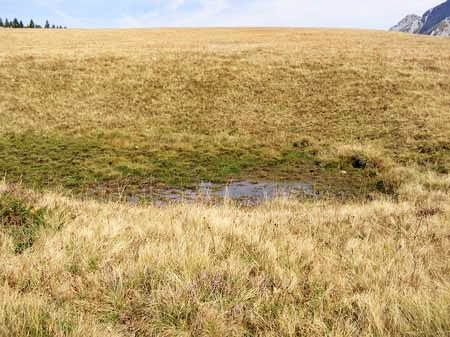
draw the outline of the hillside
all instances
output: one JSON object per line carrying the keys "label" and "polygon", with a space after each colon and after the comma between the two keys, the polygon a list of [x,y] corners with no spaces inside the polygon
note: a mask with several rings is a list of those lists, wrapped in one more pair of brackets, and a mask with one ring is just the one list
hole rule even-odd
{"label": "hillside", "polygon": [[[203,29],[199,30],[0,30],[0,172],[5,173],[0,185],[0,337],[94,337],[200,336],[447,337],[450,330],[450,127],[450,39],[372,31],[289,29]],[[258,181],[274,180],[311,182],[317,194],[291,198],[282,197],[251,205],[227,199],[217,203],[190,200],[176,203],[152,202],[148,190],[182,188],[204,181],[225,182],[232,179]]]}
{"label": "hillside", "polygon": [[[63,187],[77,193],[108,195],[123,189],[128,193],[143,193],[156,186],[190,186],[202,180],[220,182],[236,179],[262,180],[287,179],[312,183],[317,191],[355,195],[365,194],[389,183],[385,170],[388,165],[405,166],[413,165],[443,173],[450,168],[449,128],[445,122],[450,118],[450,42],[414,36],[397,36],[375,31],[258,29],[201,30],[45,31],[1,31],[0,78],[0,172],[5,173],[10,182],[21,181],[32,187]],[[354,156],[369,162],[364,170],[351,167]]]}

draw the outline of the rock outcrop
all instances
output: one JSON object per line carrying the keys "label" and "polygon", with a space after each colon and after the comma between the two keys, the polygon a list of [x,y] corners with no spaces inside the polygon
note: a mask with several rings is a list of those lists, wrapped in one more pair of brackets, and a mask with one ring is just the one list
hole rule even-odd
{"label": "rock outcrop", "polygon": [[450,17],[449,17],[440,22],[438,25],[436,25],[430,33],[430,35],[435,36],[446,36],[450,37]]}
{"label": "rock outcrop", "polygon": [[395,26],[390,29],[392,31],[404,32],[409,33],[417,33],[421,30],[423,25],[422,19],[423,18],[417,15],[408,15]]}

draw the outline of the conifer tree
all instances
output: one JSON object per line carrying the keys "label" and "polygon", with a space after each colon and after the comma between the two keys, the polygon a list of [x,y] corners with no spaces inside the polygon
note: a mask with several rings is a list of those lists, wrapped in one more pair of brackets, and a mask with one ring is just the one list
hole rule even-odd
{"label": "conifer tree", "polygon": [[[17,17],[10,21],[8,18],[3,18],[5,19],[0,18],[0,27],[11,28],[35,28],[39,29],[43,27],[35,23],[33,19],[31,19],[28,25],[25,25],[22,20],[18,20]],[[50,24],[48,20],[46,20],[44,28],[49,29],[49,28],[56,29],[65,29],[68,27],[52,24]]]}

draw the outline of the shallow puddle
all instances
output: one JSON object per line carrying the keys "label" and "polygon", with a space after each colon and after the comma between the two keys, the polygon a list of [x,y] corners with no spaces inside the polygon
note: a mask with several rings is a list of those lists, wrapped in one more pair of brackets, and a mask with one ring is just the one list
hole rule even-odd
{"label": "shallow puddle", "polygon": [[[196,201],[219,202],[228,199],[228,200],[239,201],[244,203],[255,204],[278,197],[291,197],[312,196],[316,195],[311,184],[296,181],[294,182],[265,182],[238,181],[225,184],[215,184],[208,182],[203,182],[194,188],[190,189],[184,189],[170,188],[154,190],[143,197],[150,199],[159,203],[183,201],[192,202]],[[133,196],[129,198],[129,202],[137,202],[140,196]]]}

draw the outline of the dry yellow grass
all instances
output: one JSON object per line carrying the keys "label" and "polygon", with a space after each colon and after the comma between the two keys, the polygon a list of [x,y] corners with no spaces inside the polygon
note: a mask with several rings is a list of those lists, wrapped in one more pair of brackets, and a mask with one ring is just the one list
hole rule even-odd
{"label": "dry yellow grass", "polygon": [[449,120],[449,103],[450,41],[443,39],[366,31],[261,29],[209,30],[40,31],[0,31],[3,47],[0,52],[2,97],[2,132],[34,130],[69,130],[73,133],[123,128],[150,136],[160,135],[172,131],[167,137],[180,141],[179,132],[194,136],[215,134],[219,131],[235,134],[240,139],[264,136],[264,142],[288,143],[300,133],[320,135],[324,142],[372,141],[383,132],[393,132],[404,141],[426,131],[447,138],[449,132],[442,122]]}
{"label": "dry yellow grass", "polygon": [[[209,130],[212,135],[222,131],[242,137],[264,136],[264,141],[282,143],[292,141],[292,134],[320,134],[325,142],[366,140],[371,141],[383,132],[396,132],[397,140],[407,140],[428,130],[439,136],[449,138],[443,121],[448,121],[450,49],[450,40],[362,31],[316,30],[262,30],[165,30],[22,32],[0,31],[3,47],[0,52],[2,97],[2,132],[50,129],[65,129],[83,133],[89,130],[124,128],[141,132],[150,137],[172,132],[167,137],[172,139],[182,132],[199,136]],[[329,127],[323,129],[325,121]]]}
{"label": "dry yellow grass", "polygon": [[[305,202],[278,200],[250,209],[235,206],[171,205],[162,208],[90,201],[81,202],[50,193],[39,196],[37,206],[48,208],[48,226],[41,231],[33,246],[20,255],[14,254],[12,238],[0,231],[0,336],[4,337],[35,336],[356,336],[413,336],[448,337],[450,330],[450,210],[449,179],[431,175],[401,187],[399,201],[381,199],[370,202],[341,204],[333,201]],[[431,191],[425,187],[431,180],[442,191]],[[15,187],[5,186],[2,193],[10,193]]]}

